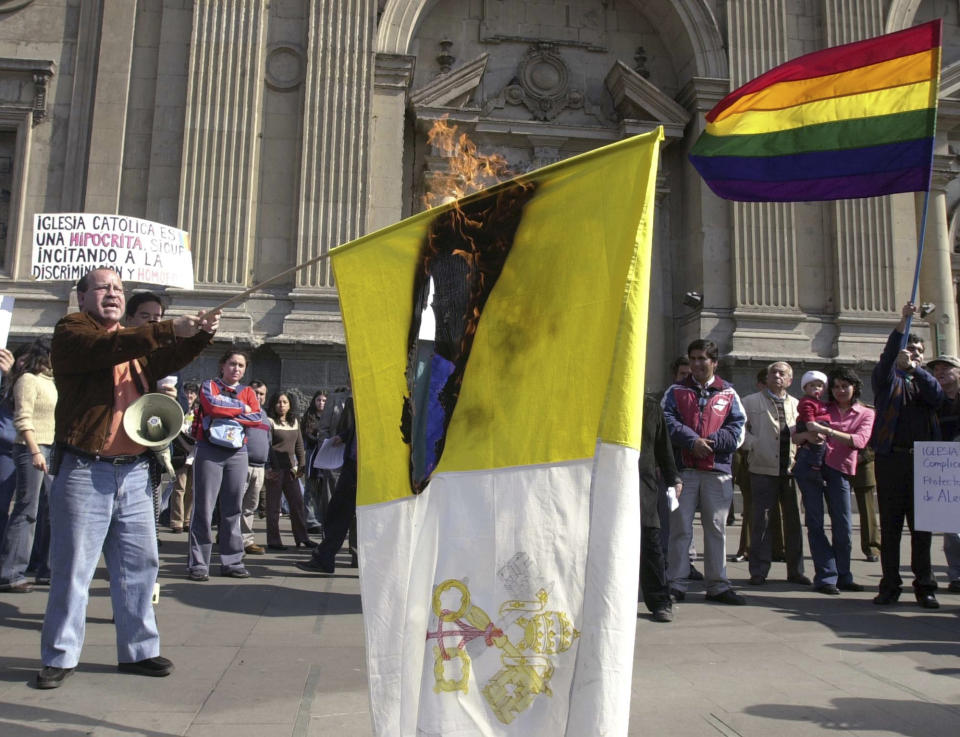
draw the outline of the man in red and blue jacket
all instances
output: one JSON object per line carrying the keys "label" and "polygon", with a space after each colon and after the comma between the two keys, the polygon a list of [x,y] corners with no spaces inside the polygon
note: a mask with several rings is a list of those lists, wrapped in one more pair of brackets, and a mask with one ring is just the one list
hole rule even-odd
{"label": "man in red and blue jacket", "polygon": [[668,431],[682,475],[682,492],[678,496],[679,506],[671,512],[667,575],[672,595],[678,600],[684,599],[688,584],[690,567],[688,552],[693,532],[693,519],[699,504],[702,519],[704,542],[704,572],[707,601],[738,605],[745,603],[745,598],[733,591],[726,575],[725,526],[733,495],[731,464],[734,453],[744,440],[745,412],[734,388],[715,374],[718,358],[718,348],[711,340],[698,339],[689,344],[687,352],[692,372],[688,378],[667,388],[662,404]]}

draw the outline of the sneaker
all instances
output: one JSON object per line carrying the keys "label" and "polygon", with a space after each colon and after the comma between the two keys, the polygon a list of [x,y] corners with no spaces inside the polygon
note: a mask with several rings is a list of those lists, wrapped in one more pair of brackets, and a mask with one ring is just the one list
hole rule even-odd
{"label": "sneaker", "polygon": [[834,595],[840,595],[840,590],[837,586],[833,584],[826,583],[818,586],[813,589],[820,593],[833,596]]}
{"label": "sneaker", "polygon": [[863,586],[855,582],[852,581],[847,583],[842,584],[838,584],[837,588],[842,591],[853,592],[861,592],[865,590]]}
{"label": "sneaker", "polygon": [[264,555],[265,551],[263,547],[255,543],[245,546],[244,551],[246,554],[253,555]]}
{"label": "sneaker", "polygon": [[187,575],[187,579],[191,581],[201,582],[209,580],[209,576],[206,572],[200,571],[189,571]]}
{"label": "sneaker", "polygon": [[51,580],[49,576],[37,576],[34,583],[37,585],[50,585]]}
{"label": "sneaker", "polygon": [[741,596],[731,589],[727,589],[717,594],[706,594],[706,600],[711,602],[729,605],[744,605],[747,603],[745,597]]}
{"label": "sneaker", "polygon": [[22,580],[12,584],[0,584],[0,592],[15,593],[30,593],[33,589],[32,585],[25,580]]}
{"label": "sneaker", "polygon": [[38,689],[52,689],[57,688],[62,685],[63,681],[74,672],[75,668],[61,668],[53,666],[43,666],[37,675],[35,684]]}
{"label": "sneaker", "polygon": [[872,563],[880,561],[879,560],[879,556],[874,554],[870,554],[865,556],[865,560]]}
{"label": "sneaker", "polygon": [[241,579],[251,577],[249,571],[244,568],[238,569],[227,569],[221,571],[221,576]]}
{"label": "sneaker", "polygon": [[652,613],[652,620],[656,622],[673,622],[674,617],[671,605],[656,609]]}
{"label": "sneaker", "polygon": [[311,559],[307,561],[299,561],[295,563],[296,567],[302,570],[313,573],[333,574],[335,569],[333,565],[325,565],[317,562],[311,557]]}
{"label": "sneaker", "polygon": [[700,581],[704,580],[703,574],[691,563],[690,567],[690,571],[688,575],[688,580],[695,581]]}
{"label": "sneaker", "polygon": [[117,668],[119,672],[124,673],[141,675],[153,677],[164,677],[169,675],[174,669],[173,663],[170,660],[160,656],[154,657],[134,662],[124,663],[118,663]]}

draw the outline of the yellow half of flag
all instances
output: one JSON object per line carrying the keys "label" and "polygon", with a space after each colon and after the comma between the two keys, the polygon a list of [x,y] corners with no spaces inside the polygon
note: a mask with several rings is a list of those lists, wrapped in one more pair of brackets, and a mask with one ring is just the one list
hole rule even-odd
{"label": "yellow half of flag", "polygon": [[[656,173],[662,130],[658,129],[555,164],[519,178],[536,184],[536,192],[526,205],[504,267],[482,311],[436,473],[468,471],[561,462],[593,457],[598,440],[639,449],[650,259]],[[359,455],[358,506],[390,501],[410,496],[410,449],[401,436],[401,408],[408,389],[405,375],[418,258],[431,221],[454,204],[423,213],[334,250],[331,257],[341,300],[358,431]]]}

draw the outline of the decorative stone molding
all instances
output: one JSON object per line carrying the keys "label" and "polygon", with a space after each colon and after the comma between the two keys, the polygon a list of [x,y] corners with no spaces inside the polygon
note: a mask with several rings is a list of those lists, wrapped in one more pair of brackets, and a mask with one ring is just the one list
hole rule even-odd
{"label": "decorative stone molding", "polygon": [[955,155],[934,155],[931,182],[931,191],[945,192],[948,186],[957,178],[960,173],[960,165]]}
{"label": "decorative stone molding", "polygon": [[722,99],[730,92],[730,81],[726,78],[706,78],[694,77],[689,80],[680,91],[677,97],[677,102],[692,114],[706,114]]}
{"label": "decorative stone molding", "polygon": [[518,65],[515,80],[502,89],[497,95],[487,100],[481,114],[487,117],[496,109],[511,105],[525,105],[535,120],[552,121],[565,109],[580,109],[602,121],[602,117],[589,101],[581,90],[571,88],[569,67],[558,51],[556,43],[539,42],[532,44]]}
{"label": "decorative stone molding", "polygon": [[[32,119],[34,127],[47,118],[46,94],[48,81],[54,75],[55,63],[50,60],[0,58],[0,75],[30,76],[33,83],[33,97],[29,104],[32,112]],[[0,104],[20,108],[25,101],[21,100],[0,100]],[[0,6],[0,13],[4,8]]]}
{"label": "decorative stone molding", "polygon": [[656,121],[663,126],[667,137],[679,139],[683,137],[684,130],[691,116],[684,107],[670,98],[655,85],[621,61],[617,60],[605,79],[605,85],[609,91],[620,119],[647,119]]}
{"label": "decorative stone molding", "polygon": [[298,45],[287,43],[275,43],[268,48],[265,65],[265,77],[267,85],[278,91],[287,91],[297,88],[304,81],[306,65],[303,50]]}
{"label": "decorative stone molding", "polygon": [[409,102],[414,107],[448,107],[465,108],[479,85],[485,71],[489,55],[485,53],[476,59],[446,74],[439,76],[424,86],[410,94]]}
{"label": "decorative stone molding", "polygon": [[9,13],[20,9],[32,3],[34,0],[0,0],[0,14]]}
{"label": "decorative stone molding", "polygon": [[414,72],[416,57],[408,55],[383,53],[377,53],[375,57],[374,76],[374,86],[376,90],[388,90],[405,91],[411,84]]}

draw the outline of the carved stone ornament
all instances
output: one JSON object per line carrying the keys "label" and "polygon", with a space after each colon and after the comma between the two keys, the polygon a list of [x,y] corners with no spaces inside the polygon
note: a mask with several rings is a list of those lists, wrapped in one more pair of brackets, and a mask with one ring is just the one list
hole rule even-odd
{"label": "carved stone ornament", "polygon": [[31,4],[34,0],[0,0],[0,14],[6,13],[21,9],[27,5]]}
{"label": "carved stone ornament", "polygon": [[484,109],[484,115],[506,104],[526,106],[536,120],[553,121],[565,108],[575,109],[589,107],[582,91],[569,89],[569,68],[553,43],[538,43],[530,47],[518,66],[516,75],[500,94],[488,101]]}

